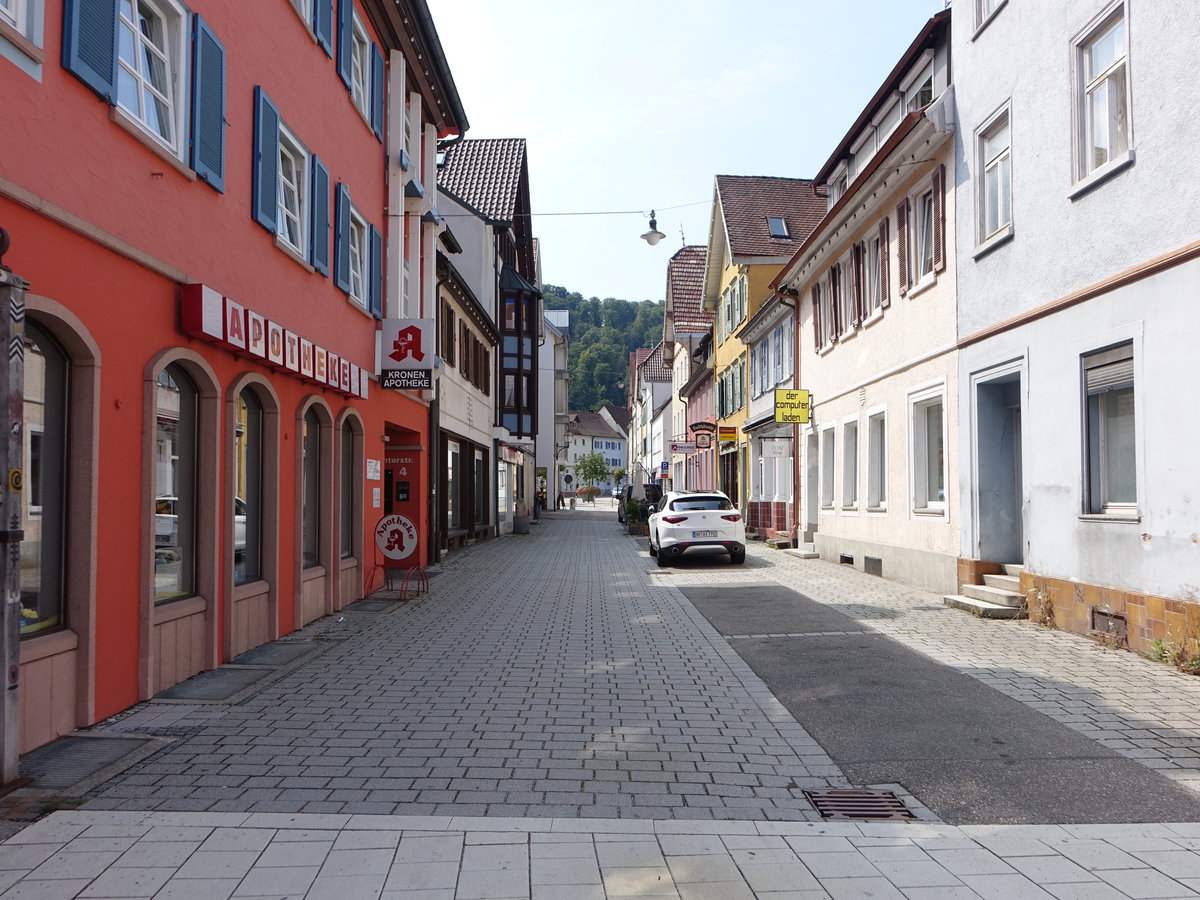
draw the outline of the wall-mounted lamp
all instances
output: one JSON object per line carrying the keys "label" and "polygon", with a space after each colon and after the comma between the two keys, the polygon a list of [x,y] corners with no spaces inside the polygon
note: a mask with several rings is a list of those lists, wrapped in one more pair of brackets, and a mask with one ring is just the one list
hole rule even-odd
{"label": "wall-mounted lamp", "polygon": [[657,245],[661,240],[665,238],[665,234],[657,230],[657,226],[654,209],[652,210],[649,224],[651,229],[639,236],[651,246]]}

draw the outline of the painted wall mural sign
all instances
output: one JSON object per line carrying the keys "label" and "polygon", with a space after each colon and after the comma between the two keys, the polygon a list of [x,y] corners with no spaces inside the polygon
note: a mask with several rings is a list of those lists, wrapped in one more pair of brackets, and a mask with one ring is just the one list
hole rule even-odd
{"label": "painted wall mural sign", "polygon": [[203,284],[184,284],[182,292],[182,319],[184,332],[241,355],[252,358],[293,375],[352,396],[367,398],[369,390],[369,374],[367,370],[339,357],[292,331]]}
{"label": "painted wall mural sign", "polygon": [[381,517],[374,531],[376,543],[379,550],[387,559],[398,561],[407,558],[415,551],[418,545],[418,529],[408,517],[397,513]]}
{"label": "painted wall mural sign", "polygon": [[431,389],[435,354],[436,327],[434,319],[384,319],[380,336],[380,378],[382,387],[398,389]]}

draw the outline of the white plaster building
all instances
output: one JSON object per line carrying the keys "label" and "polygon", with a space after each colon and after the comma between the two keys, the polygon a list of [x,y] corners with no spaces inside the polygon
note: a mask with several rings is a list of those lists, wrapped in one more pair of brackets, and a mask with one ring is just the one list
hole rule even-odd
{"label": "white plaster building", "polygon": [[536,445],[537,497],[544,508],[555,509],[563,486],[558,471],[566,446],[566,432],[569,414],[568,407],[569,310],[545,310],[543,333],[538,352],[538,377],[539,381],[538,404],[538,433]]}
{"label": "white plaster building", "polygon": [[1200,143],[1200,109],[1195,102],[1195,47],[1200,39],[1200,16],[1193,0],[1063,0],[1052,4],[981,1],[956,9],[952,40],[960,129],[957,147],[958,322],[962,515],[957,520],[966,562],[1024,564],[1023,588],[1049,593],[1059,627],[1128,635],[1130,647],[1147,650],[1152,639],[1166,639],[1200,584],[1200,466],[1197,388],[1192,364],[1200,332],[1196,304],[1200,273],[1200,183],[1189,149]]}
{"label": "white plaster building", "polygon": [[956,591],[958,546],[957,455],[948,451],[947,435],[956,434],[958,374],[955,343],[955,267],[952,249],[955,171],[949,43],[950,11],[931,17],[813,180],[828,192],[828,212],[772,285],[797,300],[799,387],[812,391],[812,423],[801,433],[805,535],[822,557],[939,592]]}
{"label": "white plaster building", "polygon": [[794,521],[792,514],[794,469],[793,446],[796,429],[794,425],[777,423],[775,419],[775,389],[791,389],[794,384],[795,322],[795,302],[773,293],[741,329],[741,339],[746,344],[749,361],[748,414],[743,430],[748,439],[749,486],[746,519],[747,530],[764,539],[789,539],[788,523]]}

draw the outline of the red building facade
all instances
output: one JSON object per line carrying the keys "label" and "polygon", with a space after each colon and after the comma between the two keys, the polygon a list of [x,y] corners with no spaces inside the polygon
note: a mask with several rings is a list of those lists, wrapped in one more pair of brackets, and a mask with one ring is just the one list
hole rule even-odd
{"label": "red building facade", "polygon": [[[4,263],[26,280],[26,496],[22,552],[21,751],[109,715],[357,600],[379,581],[373,527],[384,513],[401,513],[422,533],[428,524],[429,392],[382,390],[376,378],[380,319],[434,317],[434,215],[424,185],[433,185],[437,139],[460,135],[467,126],[424,0],[268,0],[191,0],[19,0],[20,20],[0,20],[0,85],[10,128],[0,162],[0,222],[13,241]],[[425,564],[426,542],[417,534],[407,564]]]}

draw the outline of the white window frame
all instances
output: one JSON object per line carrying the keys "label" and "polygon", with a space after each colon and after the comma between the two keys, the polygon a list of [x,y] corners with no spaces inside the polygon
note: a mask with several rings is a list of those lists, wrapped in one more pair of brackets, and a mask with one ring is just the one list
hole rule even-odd
{"label": "white window frame", "polygon": [[[1083,353],[1080,359],[1082,380],[1083,408],[1084,515],[1136,520],[1139,514],[1138,499],[1138,486],[1142,481],[1139,465],[1139,438],[1137,412],[1138,405],[1135,341],[1126,340],[1106,348]],[[1129,440],[1133,456],[1128,474],[1133,481],[1133,499],[1112,500],[1110,496],[1112,490],[1108,482],[1111,443],[1109,439],[1107,407],[1126,396],[1132,404]],[[1128,377],[1097,390],[1089,390],[1089,370],[1103,368],[1109,356],[1114,362],[1127,360]]]}
{"label": "white window frame", "polygon": [[369,242],[369,225],[363,216],[352,206],[350,210],[348,234],[349,252],[349,269],[348,273],[350,286],[349,297],[353,302],[365,310],[368,304],[367,291],[370,249]]}
{"label": "white window frame", "polygon": [[[180,159],[184,156],[186,131],[184,115],[186,104],[185,82],[189,59],[187,49],[188,24],[190,20],[187,11],[174,0],[132,0],[136,16],[144,6],[154,13],[163,25],[163,47],[157,47],[143,35],[138,23],[129,21],[118,11],[117,29],[118,33],[117,83],[114,87],[117,104],[126,117],[154,140]],[[165,119],[171,133],[165,137],[151,122],[144,109],[146,91],[151,92],[166,108]],[[165,71],[165,92],[147,79],[142,69],[147,49],[162,60]],[[135,70],[122,56],[120,35],[127,29],[132,30],[135,45],[133,50]],[[126,77],[132,80],[137,96],[135,105],[131,107],[122,97],[121,85]]]}
{"label": "white window frame", "polygon": [[[304,257],[308,257],[308,228],[310,193],[310,168],[311,155],[294,134],[281,123],[279,129],[279,168],[278,177],[276,231],[279,240]],[[294,179],[286,178],[285,171],[289,166],[295,175]],[[289,233],[289,224],[296,229],[295,241]]]}
{"label": "white window frame", "polygon": [[869,236],[864,243],[863,261],[864,297],[864,321],[882,310],[882,287],[880,275],[880,256],[883,251],[882,242],[877,227],[874,233]]}
{"label": "white window frame", "polygon": [[365,118],[369,121],[371,114],[371,42],[364,25],[355,10],[353,17],[353,26],[351,40],[351,94],[353,102]]}
{"label": "white window frame", "polygon": [[[938,214],[937,206],[932,185],[927,184],[910,197],[908,222],[910,251],[909,267],[912,284],[909,289],[910,296],[917,289],[936,279],[933,246],[933,234],[935,226],[935,219]],[[922,253],[922,236],[928,239],[928,267]],[[929,216],[926,225],[922,213],[927,201]]]}
{"label": "white window frame", "polygon": [[975,0],[975,13],[976,35],[995,17],[1002,7],[1006,6],[1007,0]]}
{"label": "white window frame", "polygon": [[842,327],[840,337],[849,337],[856,329],[854,321],[854,299],[852,287],[852,263],[851,258],[849,253],[837,262],[839,287],[839,294],[838,301]]}
{"label": "white window frame", "polygon": [[881,408],[867,411],[867,495],[866,499],[868,512],[885,512],[887,508],[888,478],[887,424],[886,409]]}
{"label": "white window frame", "polygon": [[313,0],[290,0],[291,4],[300,18],[310,30],[313,17]]}
{"label": "white window frame", "polygon": [[859,424],[857,416],[845,420],[842,425],[842,482],[841,505],[843,510],[857,510],[859,494],[858,488],[859,452]]}
{"label": "white window frame", "polygon": [[[1077,35],[1073,42],[1075,141],[1075,164],[1076,182],[1083,182],[1079,187],[1085,188],[1133,161],[1132,93],[1130,78],[1128,13],[1126,0],[1118,0],[1103,11]],[[1111,92],[1113,85],[1119,85],[1125,101],[1123,134],[1110,118],[1109,148],[1107,160],[1096,164],[1092,157],[1092,135],[1095,125],[1091,115],[1089,99],[1102,87]],[[1100,72],[1088,79],[1087,56],[1090,48],[1119,24],[1122,30],[1121,41],[1113,60]],[[1124,138],[1124,149],[1113,152],[1112,144],[1119,138]]]}
{"label": "white window frame", "polygon": [[[786,219],[781,216],[771,216],[766,216],[769,234],[772,238],[783,239],[790,239],[791,236],[788,227]],[[778,222],[778,229],[775,227]]]}
{"label": "white window frame", "polygon": [[[913,513],[919,515],[947,515],[946,493],[949,487],[946,457],[947,449],[947,406],[945,384],[939,383],[935,386],[909,394],[909,414],[910,436],[909,446],[910,494]],[[941,438],[940,478],[942,487],[940,497],[931,497],[929,474],[932,470],[929,455],[932,449],[929,445],[931,417],[930,413],[934,407],[938,407],[937,423]]]}
{"label": "white window frame", "polygon": [[27,4],[28,0],[0,0],[0,21],[10,26],[22,35],[26,35],[28,15]]}
{"label": "white window frame", "polygon": [[[936,96],[934,81],[934,50],[926,49],[913,64],[899,86],[903,99],[904,112],[912,112],[922,108]],[[924,103],[918,103],[922,88],[928,83],[930,98]]]}
{"label": "white window frame", "polygon": [[835,503],[835,462],[836,446],[835,429],[833,425],[822,429],[819,452],[820,456],[819,464],[820,470],[820,508],[826,510],[833,510]]}
{"label": "white window frame", "polygon": [[[1012,197],[1012,126],[1009,103],[1007,102],[981,125],[976,136],[977,170],[980,174],[977,187],[977,204],[978,216],[977,239],[980,246],[988,246],[1010,235],[1013,229]],[[997,194],[999,208],[996,212],[996,223],[994,227],[990,223],[994,205],[989,202],[989,180],[993,172],[997,172],[999,183]],[[1008,138],[1006,147],[989,155],[989,143],[1002,130],[1007,132]]]}

